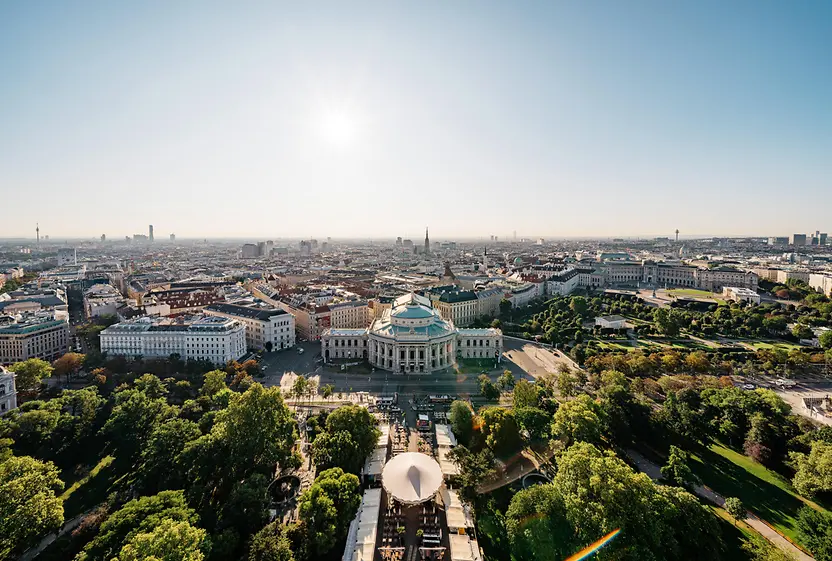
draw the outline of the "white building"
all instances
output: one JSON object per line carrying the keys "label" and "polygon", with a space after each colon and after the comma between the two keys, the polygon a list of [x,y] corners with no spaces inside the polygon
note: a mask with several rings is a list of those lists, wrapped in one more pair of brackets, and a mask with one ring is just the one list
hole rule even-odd
{"label": "white building", "polygon": [[145,317],[112,325],[100,333],[101,351],[112,355],[154,357],[166,357],[177,353],[182,359],[207,360],[215,364],[224,364],[229,361],[241,358],[246,352],[246,328],[244,324],[236,320],[221,317],[204,315],[200,316],[185,316],[174,319]]}
{"label": "white building", "polygon": [[289,313],[281,309],[267,309],[250,307],[233,304],[218,303],[207,306],[204,310],[206,314],[238,320],[246,325],[246,341],[249,349],[265,349],[270,341],[272,350],[277,350],[295,347],[295,318]]}
{"label": "white building", "polygon": [[755,304],[759,304],[761,300],[760,295],[755,291],[741,287],[731,287],[727,286],[723,288],[723,295],[726,299],[738,302],[749,302]]}
{"label": "white building", "polygon": [[380,318],[374,320],[369,329],[327,329],[321,336],[323,357],[325,362],[335,359],[367,359],[372,366],[398,373],[428,373],[450,367],[459,358],[487,358],[499,360],[502,350],[502,332],[498,329],[458,329],[451,320],[444,319],[437,310],[431,307],[429,299],[412,293],[395,299],[391,309],[385,309]]}
{"label": "white building", "polygon": [[337,303],[332,303],[326,304],[330,311],[330,325],[334,328],[364,328],[369,325],[370,317],[370,312],[368,302],[363,300],[350,300]]}
{"label": "white building", "polygon": [[609,316],[595,317],[595,325],[604,329],[612,329],[616,330],[626,327],[626,318],[618,315],[611,315]]}
{"label": "white building", "polygon": [[811,273],[809,279],[809,284],[811,288],[829,297],[832,297],[832,274],[826,273]]}
{"label": "white building", "polygon": [[0,366],[0,415],[1,415],[17,407],[15,379],[14,374]]}

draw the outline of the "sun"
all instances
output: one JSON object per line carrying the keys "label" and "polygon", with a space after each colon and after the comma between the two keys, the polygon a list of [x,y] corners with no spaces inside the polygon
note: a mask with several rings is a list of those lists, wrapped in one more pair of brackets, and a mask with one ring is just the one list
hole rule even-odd
{"label": "sun", "polygon": [[329,143],[335,146],[342,147],[347,147],[354,143],[357,131],[356,122],[352,116],[343,112],[330,111],[324,114],[321,119],[320,126],[322,137]]}

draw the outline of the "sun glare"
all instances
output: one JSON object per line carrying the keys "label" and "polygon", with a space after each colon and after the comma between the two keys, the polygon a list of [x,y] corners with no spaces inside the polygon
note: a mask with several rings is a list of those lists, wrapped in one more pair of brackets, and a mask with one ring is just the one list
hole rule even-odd
{"label": "sun glare", "polygon": [[356,135],[356,125],[355,121],[350,115],[340,112],[329,112],[322,117],[321,124],[321,131],[324,138],[327,142],[337,146],[348,146],[353,143]]}

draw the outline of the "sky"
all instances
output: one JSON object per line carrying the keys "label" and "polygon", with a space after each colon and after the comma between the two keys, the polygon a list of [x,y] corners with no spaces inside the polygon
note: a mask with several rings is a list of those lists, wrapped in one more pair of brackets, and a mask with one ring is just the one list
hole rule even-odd
{"label": "sky", "polygon": [[157,237],[392,237],[421,239],[427,225],[434,240],[487,236],[547,237],[669,235],[677,228],[685,235],[775,235],[832,229],[832,2],[763,0],[597,1],[242,2],[180,1],[109,2],[9,0],[0,9],[0,237],[34,236],[35,222],[51,237],[118,237],[143,232],[153,223]]}

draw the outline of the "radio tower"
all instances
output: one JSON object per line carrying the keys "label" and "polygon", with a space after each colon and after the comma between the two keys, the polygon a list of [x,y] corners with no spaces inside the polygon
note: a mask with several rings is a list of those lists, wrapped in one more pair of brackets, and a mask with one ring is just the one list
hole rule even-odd
{"label": "radio tower", "polygon": [[675,240],[678,244],[679,235],[679,231],[677,228],[675,231]]}
{"label": "radio tower", "polygon": [[39,223],[36,223],[36,241],[38,247],[39,245]]}

